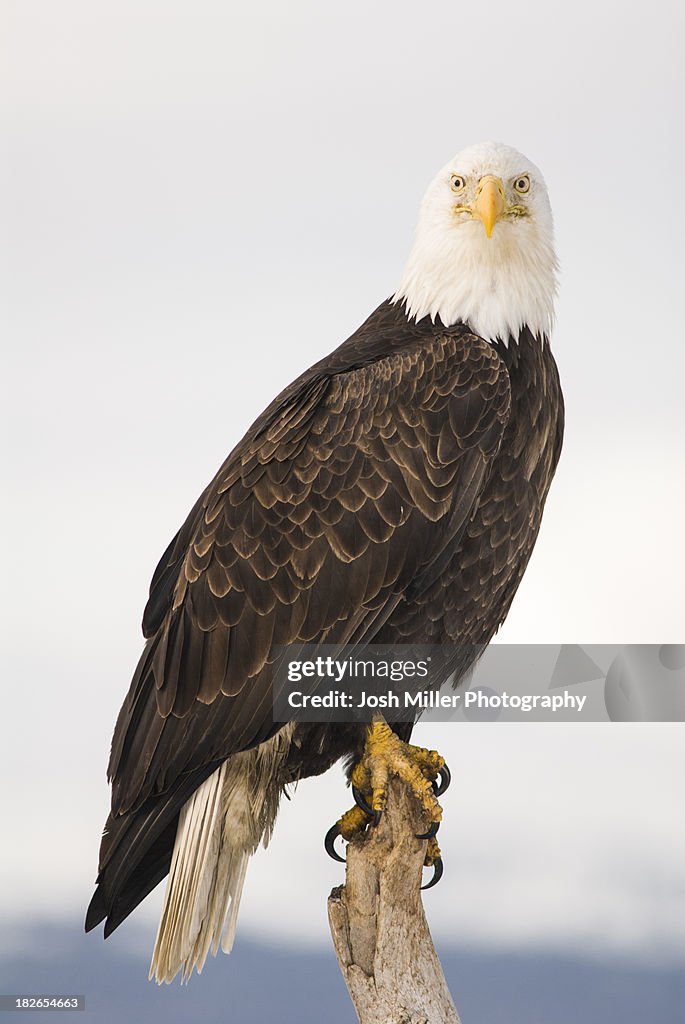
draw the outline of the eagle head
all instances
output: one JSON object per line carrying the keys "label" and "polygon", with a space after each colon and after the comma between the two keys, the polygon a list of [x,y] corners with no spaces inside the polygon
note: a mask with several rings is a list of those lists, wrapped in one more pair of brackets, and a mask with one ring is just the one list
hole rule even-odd
{"label": "eagle head", "polygon": [[414,244],[394,301],[404,301],[408,316],[439,318],[447,326],[462,321],[487,340],[506,342],[526,327],[536,336],[549,336],[553,322],[557,263],[554,249],[552,213],[547,188],[540,170],[520,152],[501,143],[487,142],[462,150],[433,178],[421,205]]}

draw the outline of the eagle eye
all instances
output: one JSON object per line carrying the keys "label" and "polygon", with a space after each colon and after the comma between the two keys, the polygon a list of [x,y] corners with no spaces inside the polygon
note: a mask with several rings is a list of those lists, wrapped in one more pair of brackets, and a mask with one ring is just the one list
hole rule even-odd
{"label": "eagle eye", "polygon": [[525,174],[518,177],[514,182],[514,189],[520,194],[526,194],[530,189],[530,180],[529,175]]}
{"label": "eagle eye", "polygon": [[466,183],[464,177],[460,175],[453,174],[450,179],[450,186],[453,192],[461,192],[465,187]]}

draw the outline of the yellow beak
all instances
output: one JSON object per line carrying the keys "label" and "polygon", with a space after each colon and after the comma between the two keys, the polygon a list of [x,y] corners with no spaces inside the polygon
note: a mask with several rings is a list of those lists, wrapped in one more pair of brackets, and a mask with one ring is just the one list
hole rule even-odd
{"label": "yellow beak", "polygon": [[505,209],[504,187],[501,179],[493,175],[485,175],[480,179],[476,194],[476,198],[473,208],[474,214],[480,218],[484,226],[487,238],[490,239],[495,224]]}

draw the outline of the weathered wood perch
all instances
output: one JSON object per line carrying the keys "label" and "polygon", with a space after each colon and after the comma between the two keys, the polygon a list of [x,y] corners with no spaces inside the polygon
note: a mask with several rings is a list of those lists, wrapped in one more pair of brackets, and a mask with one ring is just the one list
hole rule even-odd
{"label": "weathered wood perch", "polygon": [[415,799],[403,783],[396,779],[391,784],[387,808],[378,827],[369,830],[366,836],[349,844],[347,848],[346,884],[332,890],[328,900],[329,923],[340,967],[361,1024],[460,1024],[428,927],[420,894],[425,843],[414,836],[426,830],[427,824]]}

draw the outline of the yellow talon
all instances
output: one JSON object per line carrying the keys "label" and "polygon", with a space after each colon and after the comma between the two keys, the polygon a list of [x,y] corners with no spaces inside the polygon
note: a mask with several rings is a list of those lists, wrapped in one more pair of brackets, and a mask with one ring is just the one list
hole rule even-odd
{"label": "yellow talon", "polygon": [[392,776],[400,777],[409,787],[432,823],[442,821],[442,809],[434,793],[432,784],[445,764],[443,757],[436,752],[405,743],[396,735],[384,720],[376,719],[369,727],[363,757],[353,768],[351,779],[352,785],[368,798],[369,805],[375,813],[382,812],[386,807],[389,781]]}
{"label": "yellow talon", "polygon": [[433,879],[421,888],[427,889],[437,884],[443,872],[441,854],[435,835],[442,817],[442,811],[432,784],[440,774],[445,789],[449,783],[449,774],[443,757],[435,751],[411,745],[401,740],[383,719],[376,719],[369,727],[362,757],[349,774],[357,804],[343,815],[327,834],[325,844],[327,852],[337,861],[343,860],[334,849],[335,837],[340,834],[347,842],[364,833],[370,823],[377,824],[386,806],[390,779],[395,776],[403,780],[414,794],[430,823],[425,833],[418,833],[416,837],[426,841],[424,865],[435,869]]}
{"label": "yellow talon", "polygon": [[429,867],[434,865],[436,861],[441,858],[441,851],[436,839],[434,837],[428,840],[424,862],[424,866]]}
{"label": "yellow talon", "polygon": [[356,805],[344,813],[337,823],[342,837],[348,841],[365,830],[369,820],[369,818],[361,808]]}

